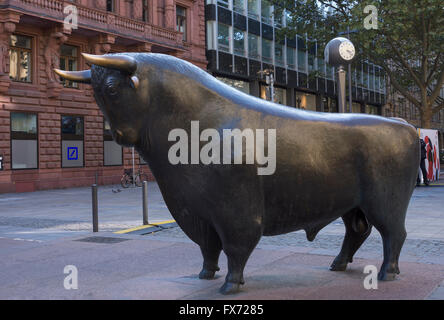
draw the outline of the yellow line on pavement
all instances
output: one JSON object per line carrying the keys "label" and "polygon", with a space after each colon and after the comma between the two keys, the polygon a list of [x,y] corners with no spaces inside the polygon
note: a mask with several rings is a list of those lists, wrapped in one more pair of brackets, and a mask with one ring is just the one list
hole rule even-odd
{"label": "yellow line on pavement", "polygon": [[164,221],[153,223],[151,223],[147,225],[144,225],[132,228],[121,230],[115,232],[113,233],[119,234],[123,234],[127,233],[144,229],[151,227],[169,223],[173,223],[176,221],[174,220],[166,220],[168,221]]}
{"label": "yellow line on pavement", "polygon": [[150,223],[150,225],[160,225],[169,223],[173,223],[176,221],[174,220],[168,220],[164,221],[155,223]]}

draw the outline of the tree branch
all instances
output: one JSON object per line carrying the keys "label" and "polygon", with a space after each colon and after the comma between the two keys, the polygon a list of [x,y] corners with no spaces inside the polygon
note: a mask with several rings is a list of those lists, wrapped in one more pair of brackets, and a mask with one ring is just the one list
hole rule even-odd
{"label": "tree branch", "polygon": [[422,103],[408,92],[407,90],[396,81],[394,75],[388,66],[384,64],[385,65],[381,65],[384,70],[386,71],[390,78],[390,84],[406,98],[411,102],[420,110],[422,109]]}
{"label": "tree branch", "polygon": [[439,95],[440,91],[444,84],[444,67],[441,71],[435,87],[432,91],[430,98],[431,104],[433,104]]}
{"label": "tree branch", "polygon": [[396,55],[399,59],[399,61],[402,65],[403,67],[407,69],[413,78],[414,80],[420,88],[425,86],[425,83],[424,83],[419,79],[414,71],[404,58],[400,53],[398,49],[389,35],[385,35],[389,43]]}

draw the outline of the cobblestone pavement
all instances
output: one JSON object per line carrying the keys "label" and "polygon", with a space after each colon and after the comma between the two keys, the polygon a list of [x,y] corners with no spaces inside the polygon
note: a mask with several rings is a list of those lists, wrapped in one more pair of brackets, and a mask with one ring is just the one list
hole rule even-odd
{"label": "cobblestone pavement", "polygon": [[[303,247],[308,249],[307,252],[330,255],[337,255],[340,250],[344,236],[340,235],[329,234],[321,231],[313,242],[307,241],[304,231],[299,231],[286,234],[269,237],[262,237],[257,247],[287,247],[296,247],[298,251]],[[444,241],[437,240],[417,239],[406,239],[402,250],[401,259],[405,260],[444,264]],[[371,235],[365,242],[359,250],[355,257],[371,258],[382,257],[382,242],[378,232],[373,230]],[[179,227],[167,229],[144,236],[155,238],[162,238],[183,239],[188,242],[187,237]]]}
{"label": "cobblestone pavement", "polygon": [[[77,234],[87,233],[92,230],[91,219],[91,193],[89,188],[61,189],[18,194],[0,194],[0,237],[37,241],[47,241]],[[424,259],[433,263],[444,263],[444,187],[442,179],[439,184],[431,187],[420,187],[415,190],[408,210],[406,224],[408,236],[401,255],[410,260]],[[99,231],[116,231],[141,225],[142,216],[141,211],[141,188],[120,190],[114,186],[99,187]],[[335,255],[339,252],[344,234],[344,228],[342,221],[338,219],[323,229],[313,242],[308,242],[303,231],[296,232],[272,237],[263,237],[259,245],[280,246],[291,246],[304,247],[319,253]],[[149,222],[155,222],[172,219],[156,183],[149,183]],[[358,253],[378,257],[382,256],[382,245],[378,231],[374,230]],[[186,237],[178,227],[152,235],[177,238]]]}

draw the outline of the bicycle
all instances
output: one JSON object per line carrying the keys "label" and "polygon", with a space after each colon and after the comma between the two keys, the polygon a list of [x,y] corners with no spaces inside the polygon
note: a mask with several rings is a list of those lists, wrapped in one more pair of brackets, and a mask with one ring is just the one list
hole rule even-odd
{"label": "bicycle", "polygon": [[124,173],[121,179],[121,185],[123,188],[127,188],[131,185],[135,184],[137,187],[141,187],[143,183],[143,181],[148,181],[148,177],[147,174],[143,173],[142,169],[139,167],[138,171],[134,176],[133,174],[133,170],[131,169],[124,169]]}

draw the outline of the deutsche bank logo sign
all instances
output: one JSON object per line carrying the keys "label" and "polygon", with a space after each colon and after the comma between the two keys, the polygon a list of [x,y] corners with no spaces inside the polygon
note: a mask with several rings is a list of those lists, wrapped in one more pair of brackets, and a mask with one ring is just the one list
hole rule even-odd
{"label": "deutsche bank logo sign", "polygon": [[78,147],[68,147],[67,150],[67,159],[70,160],[78,160]]}

